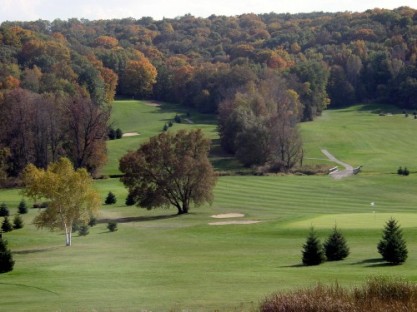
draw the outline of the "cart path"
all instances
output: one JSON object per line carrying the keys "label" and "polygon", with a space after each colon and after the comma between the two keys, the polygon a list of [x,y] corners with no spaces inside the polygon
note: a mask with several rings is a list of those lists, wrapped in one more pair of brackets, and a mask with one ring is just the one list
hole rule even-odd
{"label": "cart path", "polygon": [[332,155],[329,151],[325,149],[321,149],[321,152],[330,160],[344,167],[345,169],[341,171],[338,171],[338,170],[331,173],[330,174],[333,178],[337,179],[341,179],[345,177],[352,176],[354,173],[354,168],[350,165],[339,160]]}

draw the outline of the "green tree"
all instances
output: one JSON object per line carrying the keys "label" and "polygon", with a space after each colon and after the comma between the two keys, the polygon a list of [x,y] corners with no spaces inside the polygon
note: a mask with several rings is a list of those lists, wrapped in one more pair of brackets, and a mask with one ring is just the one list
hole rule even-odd
{"label": "green tree", "polygon": [[342,233],[338,230],[336,226],[335,226],[332,233],[330,235],[324,244],[325,253],[327,260],[332,261],[336,261],[345,259],[349,254],[349,248],[345,239]]}
{"label": "green tree", "polygon": [[9,211],[7,206],[6,203],[3,202],[0,206],[0,217],[10,216],[9,215]]}
{"label": "green tree", "polygon": [[39,228],[61,229],[65,230],[66,246],[71,246],[72,238],[72,226],[76,221],[85,224],[89,221],[91,216],[97,212],[100,205],[100,200],[98,194],[93,188],[92,183],[92,179],[86,170],[82,168],[75,170],[70,161],[66,158],[61,158],[60,160],[49,165],[47,169],[39,169],[31,164],[26,167],[23,176],[23,180],[25,187],[23,194],[34,199],[44,198],[48,200],[48,207],[37,215],[34,220],[34,224]]}
{"label": "green tree", "polygon": [[110,191],[107,196],[105,200],[105,203],[106,205],[115,204],[117,200],[115,195]]}
{"label": "green tree", "polygon": [[2,232],[9,232],[13,230],[13,227],[8,217],[5,217],[3,221],[1,226]]}
{"label": "green tree", "polygon": [[20,215],[18,214],[14,217],[13,224],[13,228],[15,229],[19,229],[23,228],[24,224],[22,219]]}
{"label": "green tree", "polygon": [[18,206],[18,213],[21,214],[26,214],[28,211],[26,203],[24,200],[21,200]]}
{"label": "green tree", "polygon": [[210,141],[204,137],[202,131],[198,129],[189,131],[181,130],[176,133],[165,132],[151,138],[149,142],[141,146],[137,151],[126,154],[120,161],[120,170],[125,174],[121,179],[138,205],[144,208],[150,209],[158,207],[164,207],[175,206],[180,214],[188,213],[191,202],[197,206],[207,202],[211,204],[213,197],[213,189],[216,182],[215,173],[208,159],[208,153],[210,146]]}
{"label": "green tree", "polygon": [[10,249],[8,249],[7,245],[7,241],[0,236],[0,273],[4,273],[12,271],[14,266],[15,262],[13,259],[12,253],[11,253]]}
{"label": "green tree", "polygon": [[395,219],[391,218],[391,219],[387,221],[384,229],[382,238],[377,246],[378,251],[382,256],[384,260],[391,263],[396,265],[401,264],[405,262],[408,256],[408,252],[404,238],[403,240],[402,232],[398,223]]}
{"label": "green tree", "polygon": [[303,245],[302,256],[302,261],[304,265],[318,265],[325,261],[325,256],[321,242],[313,228],[311,228],[305,244]]}
{"label": "green tree", "polygon": [[113,221],[112,221],[108,223],[107,228],[110,232],[118,231],[117,230],[117,222]]}

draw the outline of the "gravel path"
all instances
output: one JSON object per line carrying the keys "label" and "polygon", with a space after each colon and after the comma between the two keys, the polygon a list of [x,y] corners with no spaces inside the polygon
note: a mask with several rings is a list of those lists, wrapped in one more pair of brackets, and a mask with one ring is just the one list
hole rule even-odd
{"label": "gravel path", "polygon": [[336,158],[329,152],[325,149],[321,149],[321,152],[330,160],[344,167],[346,169],[339,171],[339,170],[331,172],[330,175],[335,179],[341,179],[345,177],[352,176],[354,173],[354,168],[350,165],[341,161]]}

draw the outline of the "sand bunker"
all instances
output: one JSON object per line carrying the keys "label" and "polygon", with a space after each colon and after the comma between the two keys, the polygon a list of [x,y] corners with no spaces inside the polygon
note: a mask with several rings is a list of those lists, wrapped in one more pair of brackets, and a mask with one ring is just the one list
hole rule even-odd
{"label": "sand bunker", "polygon": [[135,132],[128,132],[126,133],[125,133],[121,136],[125,137],[129,137],[141,135],[139,133]]}
{"label": "sand bunker", "polygon": [[228,214],[223,214],[213,215],[210,217],[219,219],[230,218],[237,218],[244,217],[244,214],[238,213],[226,213]]}
{"label": "sand bunker", "polygon": [[214,222],[208,224],[210,225],[232,225],[249,224],[253,224],[261,222],[259,221],[248,220],[244,221],[226,221]]}
{"label": "sand bunker", "polygon": [[145,105],[153,107],[160,107],[161,105],[160,103],[156,102],[145,102]]}

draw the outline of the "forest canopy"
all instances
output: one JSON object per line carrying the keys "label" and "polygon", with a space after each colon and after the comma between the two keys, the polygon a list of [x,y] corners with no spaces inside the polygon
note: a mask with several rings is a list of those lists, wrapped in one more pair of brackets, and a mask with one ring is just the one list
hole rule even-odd
{"label": "forest canopy", "polygon": [[[290,117],[285,123],[295,130],[293,122],[312,120],[328,107],[347,106],[361,101],[390,103],[405,109],[416,110],[417,104],[417,11],[408,7],[401,7],[393,10],[375,9],[359,13],[354,12],[293,14],[245,14],[237,16],[211,16],[205,19],[187,15],[173,19],[154,20],[150,17],[91,21],[83,19],[23,22],[3,22],[0,27],[0,109],[5,122],[0,123],[0,173],[15,175],[29,162],[45,168],[47,163],[61,156],[68,156],[77,166],[86,166],[92,173],[105,162],[104,135],[110,106],[115,96],[176,102],[204,113],[229,113],[237,114],[225,104],[234,102],[229,107],[242,107],[237,101],[244,95],[259,107],[271,107],[270,99],[283,99],[285,103],[276,103],[276,107],[287,107],[293,101],[289,112],[279,115]],[[71,142],[80,141],[78,128],[86,126],[71,124],[71,117],[84,111],[97,120],[97,126],[90,135],[97,139],[91,145],[93,153],[89,159],[84,159],[68,146]],[[36,135],[42,128],[49,129],[55,125],[46,123],[48,115],[64,120],[56,136],[41,140]],[[257,99],[252,90],[263,90],[272,81],[276,81],[281,95],[263,94]],[[24,127],[13,130],[17,142],[10,142],[12,116],[18,116]],[[263,119],[266,125],[274,114],[278,116],[275,109],[274,113],[252,111],[254,118]],[[33,121],[33,116],[39,116],[40,123],[26,123],[25,119]],[[222,115],[224,121],[230,117]]]}

